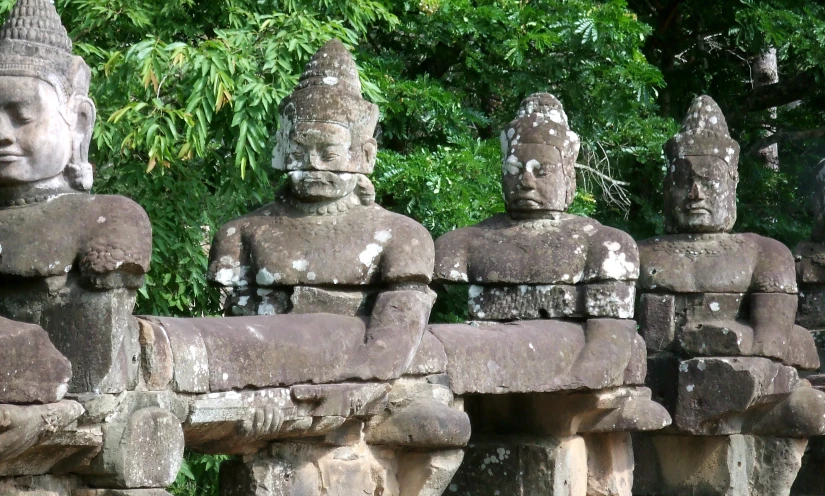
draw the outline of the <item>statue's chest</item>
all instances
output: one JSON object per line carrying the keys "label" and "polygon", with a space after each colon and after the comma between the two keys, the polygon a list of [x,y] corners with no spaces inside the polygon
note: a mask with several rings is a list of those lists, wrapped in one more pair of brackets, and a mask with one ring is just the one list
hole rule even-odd
{"label": "statue's chest", "polygon": [[74,229],[72,221],[64,222],[49,215],[42,209],[35,207],[22,207],[22,208],[0,211],[0,274],[19,276],[52,276],[68,273],[72,268],[78,255],[80,240],[85,234]]}
{"label": "statue's chest", "polygon": [[641,291],[669,291],[677,293],[747,293],[751,284],[755,262],[752,248],[740,239],[732,236],[709,242],[672,241],[665,240],[640,247],[641,269],[639,283]]}
{"label": "statue's chest", "polygon": [[302,219],[274,219],[270,224],[254,226],[247,231],[246,242],[250,252],[251,268],[254,272],[253,278],[259,286],[308,284],[306,285],[361,285],[377,283],[380,279],[382,261],[392,236],[391,230],[376,229],[369,223],[352,222],[348,219],[306,218]]}
{"label": "statue's chest", "polygon": [[485,232],[484,235],[470,241],[468,256],[468,277],[470,282],[531,284],[574,283],[582,279],[588,248],[588,236],[572,232],[562,232],[553,230],[535,231],[511,228]]}

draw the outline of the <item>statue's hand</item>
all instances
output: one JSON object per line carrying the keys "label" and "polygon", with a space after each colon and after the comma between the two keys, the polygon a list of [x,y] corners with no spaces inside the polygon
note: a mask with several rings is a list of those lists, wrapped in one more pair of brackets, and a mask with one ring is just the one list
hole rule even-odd
{"label": "statue's hand", "polygon": [[274,435],[281,429],[284,418],[280,408],[270,405],[255,408],[254,413],[251,419],[241,421],[238,425],[238,431],[240,435],[249,439],[263,439]]}

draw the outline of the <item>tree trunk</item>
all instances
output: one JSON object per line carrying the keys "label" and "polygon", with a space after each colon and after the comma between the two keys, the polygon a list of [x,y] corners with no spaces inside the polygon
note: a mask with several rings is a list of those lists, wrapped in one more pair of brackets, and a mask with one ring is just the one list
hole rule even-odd
{"label": "tree trunk", "polygon": [[[754,89],[779,82],[777,59],[777,53],[775,48],[770,48],[757,56],[754,62],[753,71]],[[758,150],[758,154],[765,166],[774,170],[779,170],[779,163],[778,144],[775,143]],[[769,110],[772,120],[777,119],[777,109],[774,107]],[[770,130],[765,134],[767,138],[775,132],[773,125]]]}

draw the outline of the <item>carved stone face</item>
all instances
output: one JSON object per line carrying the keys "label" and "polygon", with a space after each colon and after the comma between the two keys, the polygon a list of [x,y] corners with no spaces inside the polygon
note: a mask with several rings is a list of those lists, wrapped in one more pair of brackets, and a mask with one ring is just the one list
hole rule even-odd
{"label": "carved stone face", "polygon": [[358,179],[351,173],[336,172],[348,169],[348,165],[354,158],[351,149],[351,133],[345,126],[322,122],[299,123],[290,135],[288,147],[287,166],[289,173],[289,188],[298,199],[315,202],[335,200],[350,194],[354,189]]}
{"label": "carved stone face", "polygon": [[730,177],[728,165],[721,158],[713,156],[688,156],[677,159],[672,166],[670,194],[668,206],[677,232],[686,233],[704,233],[725,232],[731,230],[736,220],[736,181]]}
{"label": "carved stone face", "polygon": [[546,144],[520,143],[511,147],[511,151],[503,162],[502,183],[507,212],[564,211],[568,207],[565,174],[560,151],[556,147]]}
{"label": "carved stone face", "polygon": [[291,191],[298,199],[309,202],[333,201],[346,196],[354,190],[357,183],[357,176],[353,174],[325,171],[299,171],[289,171],[289,187]]}
{"label": "carved stone face", "polygon": [[59,175],[69,162],[72,155],[72,130],[60,111],[62,104],[54,87],[40,79],[28,77],[0,76],[0,185],[18,185],[48,179]]}

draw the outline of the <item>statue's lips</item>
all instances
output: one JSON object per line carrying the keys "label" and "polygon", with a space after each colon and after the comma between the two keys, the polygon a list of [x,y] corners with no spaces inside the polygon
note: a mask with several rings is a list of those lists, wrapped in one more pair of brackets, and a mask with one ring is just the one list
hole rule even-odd
{"label": "statue's lips", "polygon": [[708,208],[700,206],[687,206],[686,209],[687,213],[691,215],[701,215],[708,214],[711,212]]}
{"label": "statue's lips", "polygon": [[0,153],[0,163],[9,163],[18,161],[24,157],[23,155],[19,154]]}

